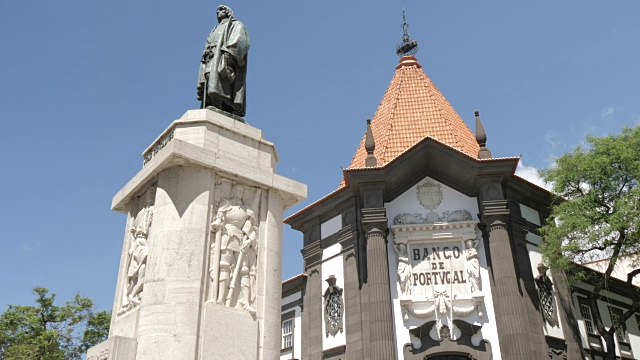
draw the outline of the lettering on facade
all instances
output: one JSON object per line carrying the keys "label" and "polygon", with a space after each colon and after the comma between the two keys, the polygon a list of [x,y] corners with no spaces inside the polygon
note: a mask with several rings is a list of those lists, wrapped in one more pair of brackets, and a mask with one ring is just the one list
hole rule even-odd
{"label": "lettering on facade", "polygon": [[435,286],[440,286],[445,285],[451,288],[451,292],[457,294],[468,294],[469,292],[465,262],[465,257],[462,242],[456,241],[452,242],[433,244],[410,244],[410,260],[412,268],[412,273],[413,295],[420,297],[428,297],[433,298]]}
{"label": "lettering on facade", "polygon": [[402,213],[396,216],[392,229],[396,256],[400,306],[403,320],[408,322],[411,316],[418,318],[434,318],[439,319],[438,325],[453,321],[453,317],[466,317],[475,313],[481,319],[484,315],[481,307],[484,297],[481,290],[481,266],[477,248],[479,244],[477,229],[477,221],[472,220],[469,212],[463,209],[439,214],[432,212],[426,215]]}

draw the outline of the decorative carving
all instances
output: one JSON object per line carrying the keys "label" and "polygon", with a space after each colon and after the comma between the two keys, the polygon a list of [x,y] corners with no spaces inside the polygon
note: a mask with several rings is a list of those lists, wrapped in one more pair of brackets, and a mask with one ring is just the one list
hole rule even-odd
{"label": "decorative carving", "polygon": [[550,336],[545,336],[549,359],[556,360],[565,360],[568,358],[567,353],[567,345],[565,340],[563,339]]}
{"label": "decorative carving", "polygon": [[421,224],[432,224],[440,222],[452,222],[471,221],[473,216],[466,210],[456,210],[452,212],[448,211],[443,212],[440,214],[432,211],[424,215],[418,213],[410,214],[406,213],[398,214],[394,219],[394,225]]}
{"label": "decorative carving", "polygon": [[478,241],[477,239],[466,239],[466,250],[465,250],[467,261],[467,276],[470,286],[471,294],[476,293],[481,291],[480,265],[477,251]]}
{"label": "decorative carving", "polygon": [[567,358],[567,356],[563,350],[553,349],[549,349],[548,354],[550,359],[559,359],[566,360]]}
{"label": "decorative carving", "polygon": [[553,284],[551,280],[547,275],[547,269],[541,262],[538,266],[539,276],[535,280],[538,291],[540,303],[540,309],[544,319],[550,326],[559,326],[558,323],[557,309],[555,303],[555,293],[553,289]]}
{"label": "decorative carving", "polygon": [[109,349],[105,349],[97,354],[91,356],[86,359],[89,360],[108,360],[109,358],[109,353],[110,353]]}
{"label": "decorative carving", "polygon": [[428,180],[421,185],[418,185],[416,190],[417,192],[417,200],[425,209],[430,210],[434,210],[442,203],[443,197],[442,189],[440,184],[436,184]]}
{"label": "decorative carving", "polygon": [[118,314],[120,315],[125,313],[139,304],[141,300],[146,272],[146,266],[148,251],[148,237],[153,217],[153,206],[155,199],[156,186],[152,185],[143,194],[136,199],[136,206],[139,210],[135,216],[131,219],[130,234],[130,240],[127,258],[126,273],[126,279],[123,291],[122,304]]}
{"label": "decorative carving", "polygon": [[327,338],[329,335],[334,336],[339,332],[343,332],[343,323],[344,307],[342,294],[344,290],[336,285],[336,279],[334,275],[332,275],[326,280],[329,285],[325,291],[323,296],[325,300],[324,308],[325,332]]}
{"label": "decorative carving", "polygon": [[444,324],[440,327],[439,332],[439,336],[440,340],[442,340],[447,339],[452,340],[451,331],[448,325]]}
{"label": "decorative carving", "polygon": [[[491,345],[488,340],[480,338],[474,342],[474,338],[478,338],[479,331],[481,326],[471,324],[461,320],[455,320],[448,324],[441,324],[438,329],[438,322],[434,320],[426,323],[421,326],[409,331],[411,342],[404,345],[403,350],[403,358],[410,360],[421,360],[445,354],[455,354],[478,360],[489,360],[493,358]],[[438,331],[434,334],[431,333],[434,329]]]}
{"label": "decorative carving", "polygon": [[172,130],[167,134],[159,139],[153,146],[150,150],[143,155],[143,166],[145,165],[162,149],[174,138],[174,131]]}
{"label": "decorative carving", "polygon": [[448,295],[446,290],[441,291],[435,290],[434,293],[434,305],[437,310],[439,314],[446,315],[449,311],[450,308],[451,310],[451,302]]}
{"label": "decorative carving", "polygon": [[372,192],[368,192],[365,196],[365,203],[367,207],[381,207],[383,203],[382,200],[382,195],[379,193],[381,192],[373,191]]}
{"label": "decorative carving", "polygon": [[401,295],[411,295],[411,267],[409,261],[406,244],[399,244],[393,246],[397,254],[397,260],[398,264],[397,273],[400,286]]}
{"label": "decorative carving", "polygon": [[[396,217],[396,224],[391,229],[394,235],[394,246],[398,261],[398,279],[400,290],[400,303],[403,320],[407,323],[410,314],[417,318],[429,318],[453,320],[454,317],[466,317],[475,314],[480,318],[484,317],[483,308],[484,296],[482,292],[479,255],[477,249],[479,242],[477,238],[477,221],[442,222],[434,224],[410,224],[410,222],[425,221],[418,215],[401,214]],[[446,214],[457,219],[472,217],[467,211],[461,210]],[[409,280],[405,278],[405,274],[409,276]]]}
{"label": "decorative carving", "polygon": [[[245,198],[248,203],[258,203],[260,196],[260,189],[255,189],[252,194],[245,194],[245,186],[236,183],[231,188],[230,194],[220,200],[218,204],[218,208],[211,225],[211,231],[215,233],[215,239],[211,246],[210,259],[210,275],[212,282],[212,288],[209,299],[225,306],[241,308],[255,316],[255,309],[258,241],[259,232],[259,223],[255,210],[256,206],[245,206]],[[220,195],[232,184],[229,180],[216,183],[216,192]],[[238,294],[238,285],[241,290]]]}

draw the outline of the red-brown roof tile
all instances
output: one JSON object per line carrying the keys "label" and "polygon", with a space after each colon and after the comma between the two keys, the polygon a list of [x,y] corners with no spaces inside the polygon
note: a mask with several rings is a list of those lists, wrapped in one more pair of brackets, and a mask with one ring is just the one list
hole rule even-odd
{"label": "red-brown roof tile", "polygon": [[[400,60],[400,64],[396,68],[396,72],[372,120],[371,124],[375,145],[374,155],[377,159],[377,165],[381,167],[392,161],[406,150],[426,137],[430,137],[470,156],[477,159],[479,147],[473,133],[421,68],[415,57],[411,56],[405,56]],[[360,168],[365,166],[366,153],[364,136],[348,168]]]}

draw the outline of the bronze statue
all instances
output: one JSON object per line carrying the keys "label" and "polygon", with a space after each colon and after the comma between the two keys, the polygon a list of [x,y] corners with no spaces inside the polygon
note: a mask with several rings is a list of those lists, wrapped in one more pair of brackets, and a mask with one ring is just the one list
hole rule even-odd
{"label": "bronze statue", "polygon": [[202,57],[198,77],[197,93],[198,99],[202,101],[201,108],[215,108],[242,117],[246,114],[246,88],[247,56],[250,45],[249,35],[244,25],[233,16],[233,12],[228,6],[220,5],[216,10],[218,23],[208,36]]}

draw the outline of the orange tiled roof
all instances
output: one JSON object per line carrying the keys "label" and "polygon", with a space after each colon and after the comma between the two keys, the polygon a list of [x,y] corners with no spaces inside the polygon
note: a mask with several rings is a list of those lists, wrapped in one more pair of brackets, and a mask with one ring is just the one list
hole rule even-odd
{"label": "orange tiled roof", "polygon": [[[404,56],[396,67],[396,72],[372,120],[371,124],[375,145],[374,155],[377,159],[377,164],[380,168],[392,161],[407,149],[426,137],[430,137],[454,148],[472,157],[477,159],[479,147],[474,134],[424,72],[414,56]],[[362,140],[348,168],[360,168],[365,166],[365,159],[367,155],[365,148],[365,136]]]}

